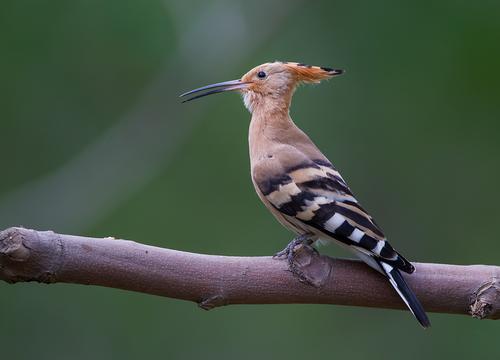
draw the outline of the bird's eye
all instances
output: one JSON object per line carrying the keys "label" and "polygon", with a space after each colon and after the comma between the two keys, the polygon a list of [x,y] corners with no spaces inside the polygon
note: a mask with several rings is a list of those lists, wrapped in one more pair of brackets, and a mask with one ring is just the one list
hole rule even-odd
{"label": "bird's eye", "polygon": [[264,71],[260,71],[257,73],[257,77],[261,79],[265,78],[266,77],[266,73]]}

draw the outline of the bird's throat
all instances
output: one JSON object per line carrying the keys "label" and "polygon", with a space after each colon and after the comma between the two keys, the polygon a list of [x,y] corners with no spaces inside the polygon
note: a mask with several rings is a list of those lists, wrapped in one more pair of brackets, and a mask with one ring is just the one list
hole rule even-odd
{"label": "bird's throat", "polygon": [[273,116],[288,116],[292,93],[290,90],[284,94],[279,93],[273,94],[262,94],[250,91],[243,94],[244,104],[253,116],[262,116],[266,115]]}
{"label": "bird's throat", "polygon": [[269,145],[278,143],[285,144],[289,141],[289,136],[296,128],[288,113],[288,111],[284,112],[279,111],[275,112],[267,112],[255,111],[252,115],[252,117],[249,128],[249,145],[252,158],[257,159],[273,155],[266,153],[267,150],[274,147]]}

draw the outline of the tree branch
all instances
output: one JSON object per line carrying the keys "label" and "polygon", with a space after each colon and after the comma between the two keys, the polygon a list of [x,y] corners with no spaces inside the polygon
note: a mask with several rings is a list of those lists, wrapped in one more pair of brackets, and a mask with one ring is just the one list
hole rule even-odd
{"label": "tree branch", "polygon": [[[318,303],[403,309],[403,304],[383,277],[361,262],[350,260],[332,259],[301,248],[296,257],[297,264],[314,286],[301,282],[289,272],[287,262],[265,257],[234,257],[196,254],[144,245],[130,241],[107,238],[101,239],[58,234],[50,231],[38,231],[21,228],[10,228],[0,232],[0,279],[12,283],[26,281],[49,283],[60,282],[104,286],[193,301],[205,309],[232,304]],[[405,277],[427,311],[445,313],[468,314],[477,318],[500,319],[500,267],[480,265],[463,266],[440,264],[416,263],[416,273]]]}

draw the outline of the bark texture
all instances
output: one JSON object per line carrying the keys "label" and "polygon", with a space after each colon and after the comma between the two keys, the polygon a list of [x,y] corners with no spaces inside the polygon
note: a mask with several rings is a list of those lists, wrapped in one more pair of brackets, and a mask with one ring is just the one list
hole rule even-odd
{"label": "bark texture", "polygon": [[[123,289],[196,302],[204,309],[231,304],[315,303],[402,309],[404,305],[384,278],[359,261],[328,258],[305,249],[299,249],[295,261],[309,283],[300,282],[289,270],[287,262],[266,257],[240,257],[197,254],[149,246],[130,241],[107,238],[102,239],[59,234],[49,231],[38,231],[21,228],[10,228],[0,232],[0,279],[10,283],[33,281],[45,283],[68,283],[94,285]],[[463,314],[482,319],[500,319],[500,267],[481,265],[464,266],[443,264],[415,263],[416,273],[405,277],[427,311],[433,312]]]}

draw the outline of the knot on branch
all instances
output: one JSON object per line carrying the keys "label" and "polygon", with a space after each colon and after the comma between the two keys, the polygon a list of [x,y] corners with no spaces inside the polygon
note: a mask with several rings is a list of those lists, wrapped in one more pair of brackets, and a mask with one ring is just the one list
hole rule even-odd
{"label": "knot on branch", "polygon": [[10,228],[0,232],[0,256],[5,257],[12,261],[27,261],[30,255],[30,250],[24,245],[23,240],[22,228]]}
{"label": "knot on branch", "polygon": [[487,282],[481,285],[478,289],[472,296],[470,303],[470,313],[474,318],[483,319],[488,318],[492,315],[497,314],[500,309],[495,308],[500,301],[500,281],[498,277],[493,277]]}
{"label": "knot on branch", "polygon": [[23,229],[19,228],[10,228],[0,232],[0,278],[10,283],[14,283],[20,280],[13,269],[16,263],[22,263],[27,261],[30,256],[30,249],[24,244],[23,240],[24,238],[22,233]]}
{"label": "knot on branch", "polygon": [[54,270],[46,268],[44,260],[50,257],[50,263],[55,265],[60,263],[60,257],[53,254],[62,254],[62,246],[60,242],[55,241],[47,242],[39,241],[39,236],[53,232],[37,232],[28,229],[17,227],[12,227],[0,232],[0,279],[10,283],[14,283],[22,281],[34,281],[46,283],[52,283],[56,281]]}
{"label": "knot on branch", "polygon": [[311,247],[306,247],[302,246],[294,252],[293,259],[293,264],[291,264],[291,269],[294,274],[298,276],[299,280],[303,282],[318,288],[322,286],[330,280],[333,264],[332,259],[325,255],[321,255]]}
{"label": "knot on branch", "polygon": [[210,310],[216,307],[227,305],[227,301],[225,300],[224,296],[220,295],[215,295],[204,299],[198,303],[198,305],[201,309],[206,310]]}

